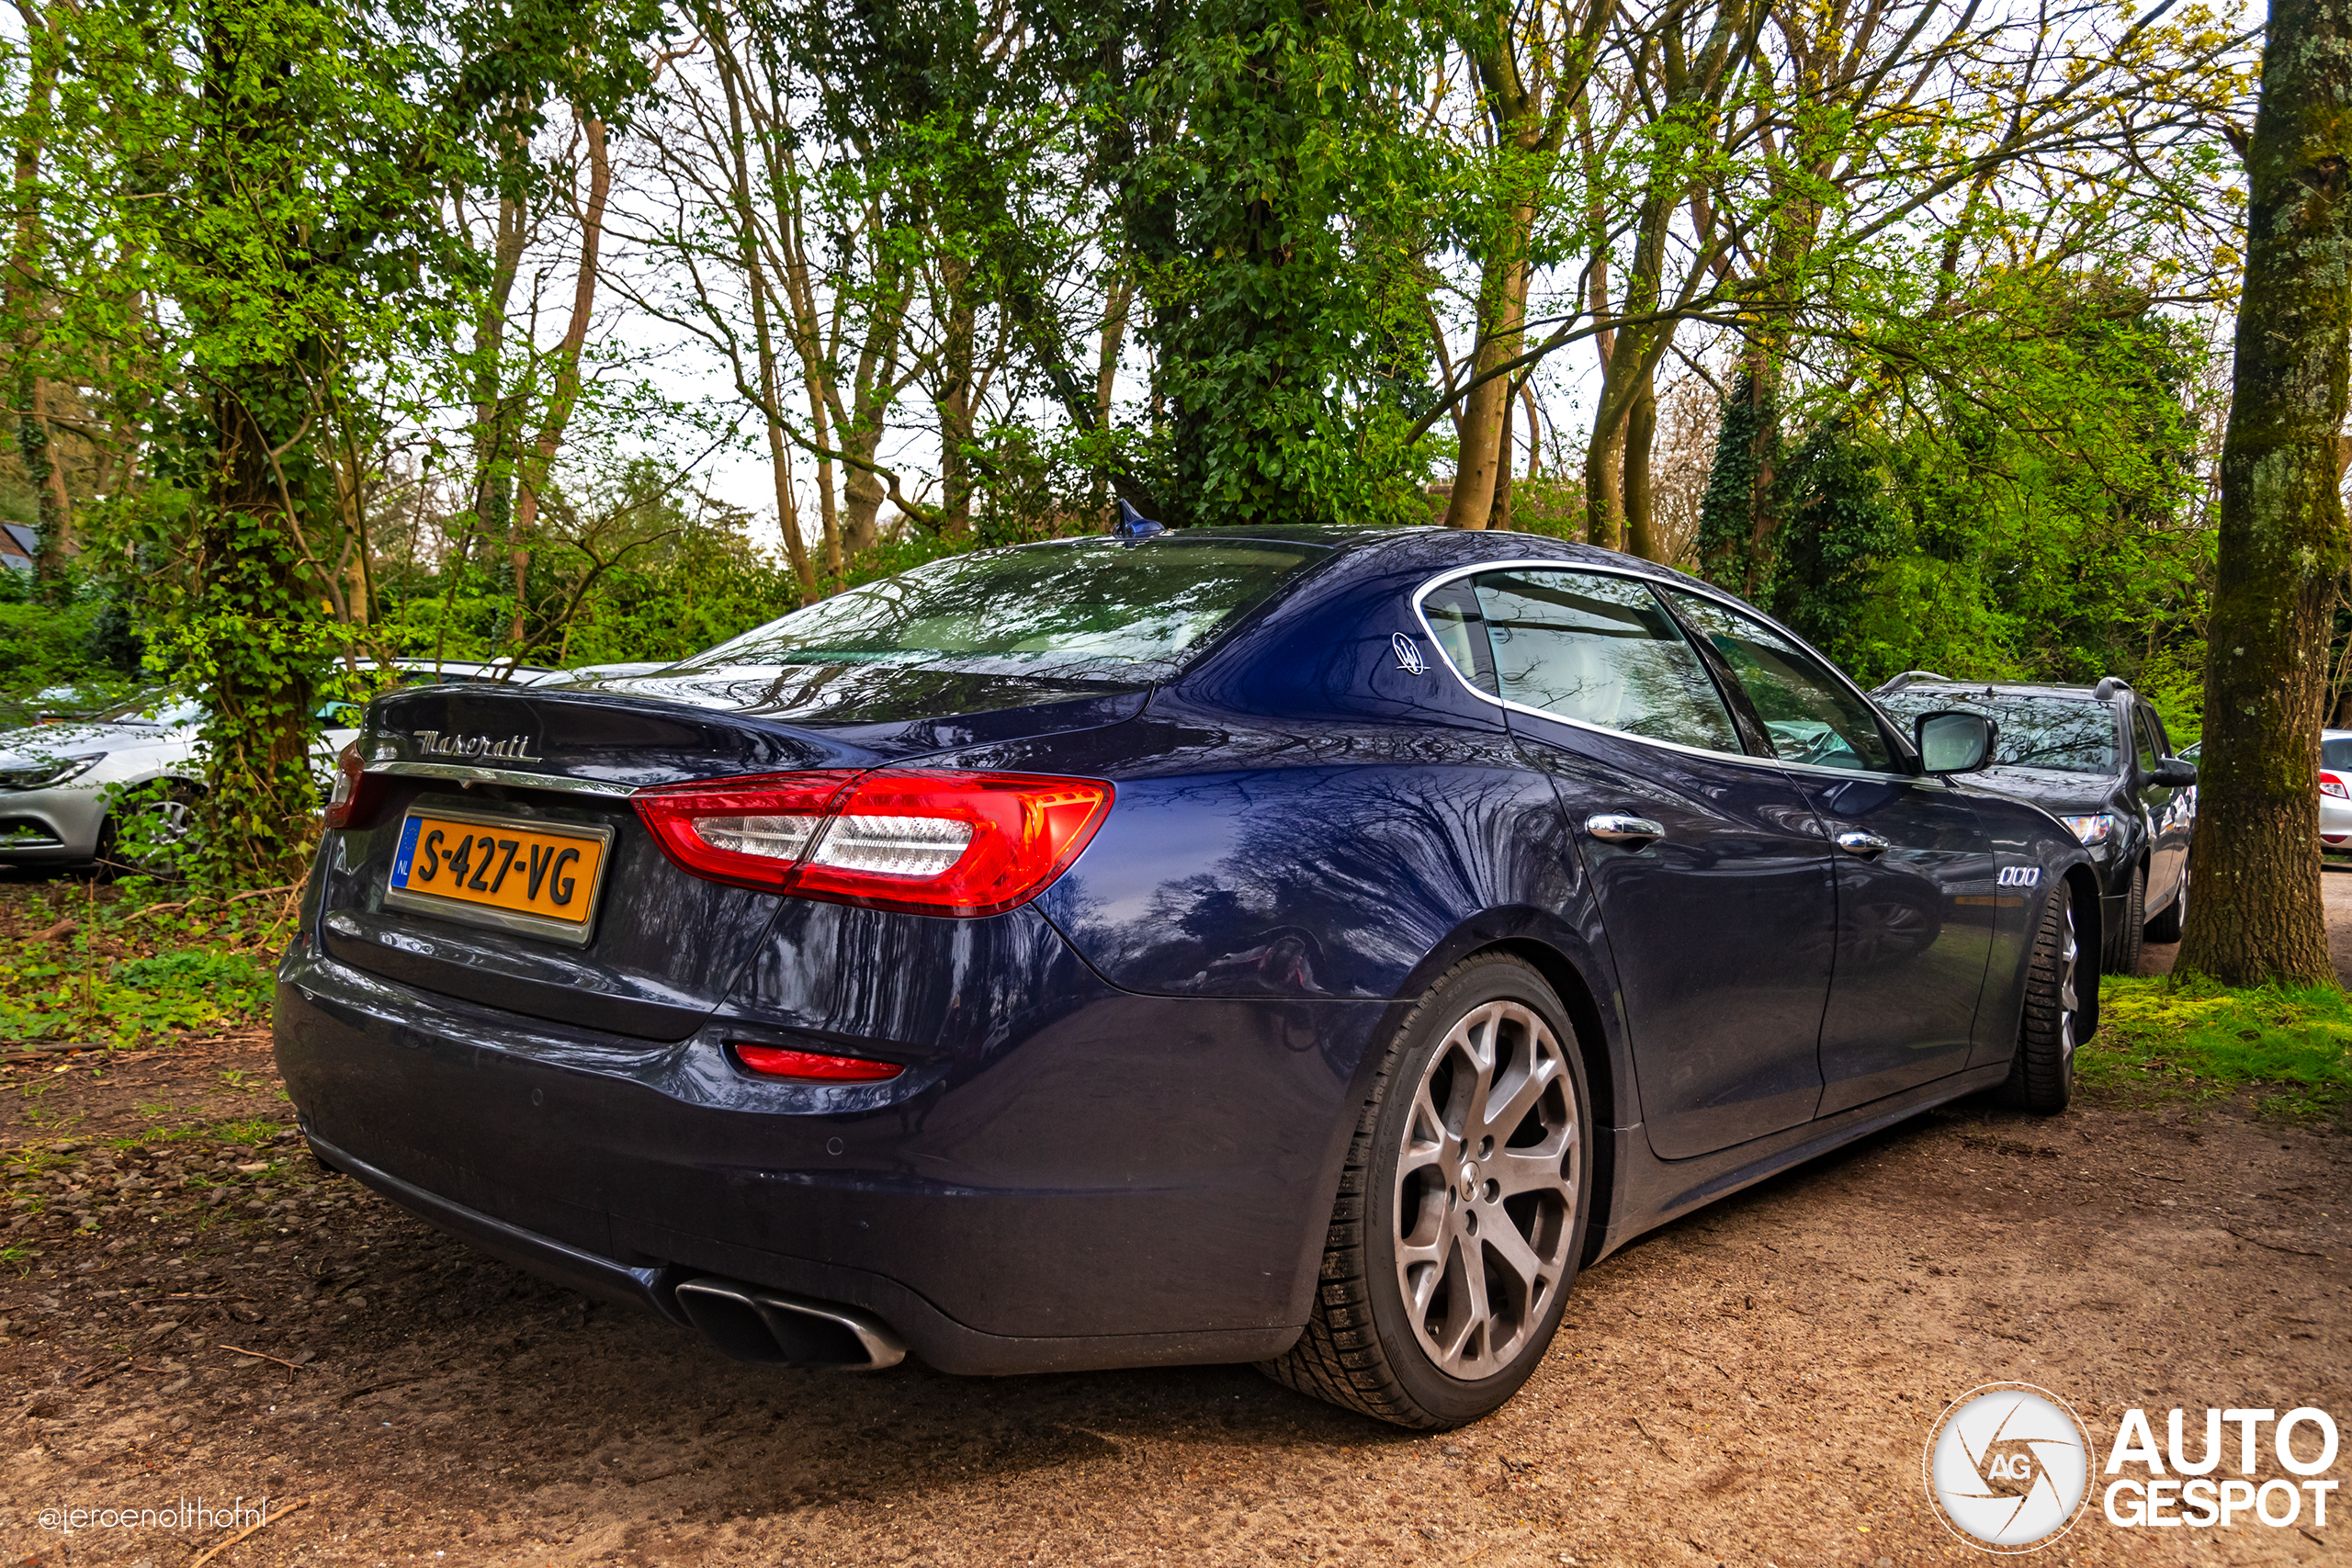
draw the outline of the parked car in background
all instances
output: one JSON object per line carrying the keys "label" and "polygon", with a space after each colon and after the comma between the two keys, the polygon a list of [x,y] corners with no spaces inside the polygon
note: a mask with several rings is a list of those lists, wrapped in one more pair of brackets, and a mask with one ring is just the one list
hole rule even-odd
{"label": "parked car in background", "polygon": [[[101,861],[142,870],[166,869],[172,847],[188,832],[204,771],[197,750],[202,713],[197,702],[156,690],[93,712],[75,688],[41,693],[39,709],[51,720],[0,733],[0,865],[78,865]],[[496,662],[398,660],[362,669],[362,678],[380,690],[442,683],[525,683],[558,672]],[[323,728],[312,750],[312,768],[324,796],[332,783],[334,758],[352,739],[365,709],[357,703],[330,696],[316,711]]]}
{"label": "parked car in background", "polygon": [[2326,729],[2321,733],[2319,787],[2319,832],[2323,852],[2352,848],[2352,730]]}
{"label": "parked car in background", "polygon": [[1411,1427],[1450,1427],[1498,1407],[1543,1359],[1578,1269],[1679,1214],[1934,1105],[1992,1088],[2041,1114],[2062,1110],[2098,998],[2076,961],[2098,930],[2098,886],[2077,839],[2041,810],[1978,786],[1992,726],[1965,710],[1895,724],[1798,637],[1715,588],[1654,563],[1527,534],[1388,528],[1190,528],[962,554],[828,598],[658,673],[576,686],[446,686],[379,697],[340,771],[300,929],[281,966],[274,1030],[286,1088],[318,1156],[492,1253],[658,1314],[748,1361],[874,1370],[912,1354],[968,1374],[1250,1360],[1290,1387]]}
{"label": "parked car in background", "polygon": [[2160,716],[2126,682],[2109,677],[2090,687],[1956,682],[1929,671],[1899,674],[1872,692],[1880,705],[1901,716],[1957,708],[1983,713],[1996,724],[1996,761],[1973,781],[2044,808],[2088,849],[2101,876],[2104,905],[2104,968],[2110,973],[2135,974],[2144,940],[2178,941],[2189,891],[2188,850],[2195,819],[2195,762],[2173,753]]}
{"label": "parked car in background", "polygon": [[0,734],[0,864],[81,863],[111,856],[125,823],[117,815],[119,806],[149,818],[140,837],[150,844],[166,844],[186,834],[197,784],[190,763],[201,713],[196,703],[156,693],[109,711]]}

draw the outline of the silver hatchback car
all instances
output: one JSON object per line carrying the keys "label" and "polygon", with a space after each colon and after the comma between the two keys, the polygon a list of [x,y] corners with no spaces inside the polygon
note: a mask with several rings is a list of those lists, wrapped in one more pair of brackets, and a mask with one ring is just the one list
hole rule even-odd
{"label": "silver hatchback car", "polygon": [[[152,693],[113,711],[0,733],[0,865],[79,865],[101,860],[137,867],[137,852],[117,848],[130,818],[148,818],[130,840],[146,846],[170,845],[187,833],[204,768],[196,748],[203,714],[196,702]],[[492,682],[528,684],[562,673],[503,662],[482,663],[402,660],[378,668],[395,685]],[[329,702],[317,714],[322,728],[312,749],[312,770],[325,788],[337,753],[355,737],[362,708],[346,702]]]}
{"label": "silver hatchback car", "polygon": [[150,698],[94,717],[40,725],[0,735],[0,864],[79,863],[109,856],[120,827],[118,811],[149,812],[156,818],[147,837],[156,842],[185,833],[200,771],[193,755],[201,710],[191,700]]}

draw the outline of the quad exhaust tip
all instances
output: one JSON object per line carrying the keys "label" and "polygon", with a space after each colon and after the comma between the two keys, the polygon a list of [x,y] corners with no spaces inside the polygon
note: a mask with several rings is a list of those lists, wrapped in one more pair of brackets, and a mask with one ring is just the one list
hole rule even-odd
{"label": "quad exhaust tip", "polygon": [[856,1308],[718,1277],[697,1277],[675,1286],[676,1301],[695,1328],[716,1348],[738,1360],[782,1367],[835,1371],[878,1371],[898,1365],[905,1357],[906,1347],[885,1323]]}

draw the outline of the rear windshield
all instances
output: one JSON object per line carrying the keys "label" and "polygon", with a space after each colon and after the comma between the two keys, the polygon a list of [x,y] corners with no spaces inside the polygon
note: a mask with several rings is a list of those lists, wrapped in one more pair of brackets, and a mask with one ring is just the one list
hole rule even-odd
{"label": "rear windshield", "polygon": [[1940,711],[1978,711],[1992,718],[1996,728],[1994,765],[2021,766],[2069,773],[2107,775],[2119,772],[2114,710],[2106,703],[2086,699],[2007,697],[1996,694],[1905,691],[1879,697],[1880,706],[1905,722],[1921,714]]}
{"label": "rear windshield", "polygon": [[2352,739],[2324,739],[2321,743],[2321,766],[2333,771],[2352,771]]}
{"label": "rear windshield", "polygon": [[1188,653],[1218,629],[1272,595],[1328,550],[1317,546],[1229,539],[1188,539],[1180,535],[1131,545],[1107,539],[1058,542],[954,557],[853,589],[743,634],[686,661],[690,667],[899,662],[1082,679],[1157,679],[1176,671]]}

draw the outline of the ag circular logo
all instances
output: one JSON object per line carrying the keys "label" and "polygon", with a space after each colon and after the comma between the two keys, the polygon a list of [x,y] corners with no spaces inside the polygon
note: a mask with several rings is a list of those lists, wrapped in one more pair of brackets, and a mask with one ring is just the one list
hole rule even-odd
{"label": "ag circular logo", "polygon": [[1996,1553],[2026,1553],[2051,1544],[2070,1530],[2086,1503],[2091,1459],[2087,1430],[2068,1405],[2043,1389],[2029,1384],[2003,1382],[1970,1390],[1943,1413],[1928,1438],[1923,1461],[1928,1493],[1940,1520],[1968,1544]]}

